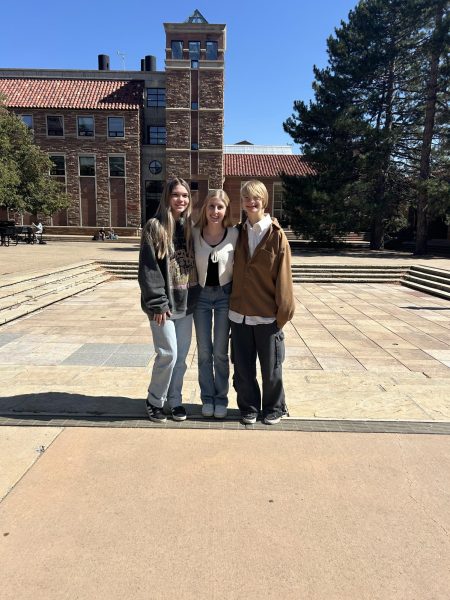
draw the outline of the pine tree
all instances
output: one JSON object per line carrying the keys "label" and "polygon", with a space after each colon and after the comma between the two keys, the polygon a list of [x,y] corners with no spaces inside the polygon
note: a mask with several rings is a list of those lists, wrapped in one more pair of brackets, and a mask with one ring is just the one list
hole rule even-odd
{"label": "pine tree", "polygon": [[[446,183],[444,171],[440,172],[440,150],[441,145],[448,150],[448,128],[450,112],[448,102],[449,97],[448,82],[449,71],[448,66],[450,45],[449,40],[450,16],[448,0],[436,0],[428,6],[429,19],[430,23],[425,31],[430,34],[423,45],[423,51],[428,68],[426,73],[423,94],[425,100],[423,110],[423,126],[420,149],[420,161],[418,181],[416,247],[415,254],[424,254],[427,249],[428,226],[429,216],[435,212],[433,204],[439,203],[439,195],[445,199],[443,208],[446,212],[450,210],[450,184],[448,171]],[[435,153],[437,160],[434,160],[436,173],[432,173],[433,161],[433,144],[435,148]],[[442,127],[442,115],[446,121],[447,126]],[[447,134],[447,145],[442,134]],[[442,113],[437,125],[435,119]]]}
{"label": "pine tree", "polygon": [[[369,227],[371,231],[371,248],[382,248],[386,231],[394,230],[405,224],[410,202],[418,194],[415,182],[418,172],[419,141],[423,125],[423,111],[421,107],[426,73],[424,66],[424,26],[430,6],[423,0],[362,0],[349,15],[348,22],[342,24],[327,41],[329,60],[326,69],[314,69],[314,101],[309,103],[295,102],[293,116],[284,123],[284,128],[301,146],[307,158],[316,166],[318,175],[307,182],[285,178],[287,201],[294,223],[303,205],[314,207],[317,199],[325,193],[334,206],[329,219],[346,216],[335,229]],[[350,206],[352,219],[346,214]],[[441,4],[445,0],[433,0]]]}

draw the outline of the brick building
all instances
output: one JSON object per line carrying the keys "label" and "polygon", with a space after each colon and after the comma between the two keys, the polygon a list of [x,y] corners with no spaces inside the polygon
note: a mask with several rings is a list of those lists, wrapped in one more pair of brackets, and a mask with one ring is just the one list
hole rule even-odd
{"label": "brick building", "polygon": [[149,55],[140,61],[140,70],[111,71],[108,55],[98,55],[98,70],[0,69],[0,93],[6,97],[7,104],[33,131],[36,143],[53,159],[52,176],[63,183],[71,201],[69,209],[45,218],[39,215],[12,215],[0,207],[0,220],[13,218],[26,224],[41,219],[48,233],[92,233],[100,227],[113,227],[121,235],[134,233],[156,211],[166,179],[178,175],[191,184],[194,209],[203,201],[209,189],[224,188],[231,198],[233,221],[240,220],[240,185],[249,178],[260,178],[269,189],[269,210],[282,221],[282,197],[281,172],[301,175],[309,172],[307,164],[288,147],[255,146],[247,142],[225,147],[223,141],[224,109],[224,59],[226,47],[226,25],[210,23],[196,10],[184,23],[164,23],[166,38],[164,71],[156,70],[156,59]]}
{"label": "brick building", "polygon": [[[87,233],[101,227],[114,227],[121,234],[131,233],[154,214],[166,179],[176,175],[185,178],[191,185],[195,206],[206,194],[208,189],[221,187],[223,183],[223,167],[224,57],[226,42],[226,26],[210,23],[196,10],[184,23],[165,23],[166,41],[166,69],[157,72],[155,57],[147,56],[141,60],[140,71],[110,71],[108,55],[98,55],[98,70],[0,69],[0,93],[6,97],[6,103],[33,131],[36,143],[54,160],[52,175],[63,183],[71,201],[69,209],[42,220],[48,232]],[[0,220],[17,217],[0,208]],[[20,219],[27,223],[40,215],[21,215]]]}
{"label": "brick building", "polygon": [[269,197],[268,211],[282,223],[284,219],[283,208],[283,190],[281,178],[281,172],[290,175],[304,175],[313,174],[311,167],[300,155],[294,155],[290,146],[264,146],[254,145],[247,141],[232,145],[225,145],[224,150],[224,188],[231,200],[232,220],[237,223],[241,218],[240,190],[243,183],[250,179],[258,179],[264,183],[268,191]]}

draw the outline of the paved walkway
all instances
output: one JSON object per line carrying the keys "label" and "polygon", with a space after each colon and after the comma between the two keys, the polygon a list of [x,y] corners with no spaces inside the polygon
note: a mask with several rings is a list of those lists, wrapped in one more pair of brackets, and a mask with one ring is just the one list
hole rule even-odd
{"label": "paved walkway", "polygon": [[[400,600],[447,600],[450,583],[449,435],[414,435],[414,431],[450,432],[450,303],[397,285],[304,284],[296,286],[297,310],[294,320],[286,327],[285,383],[292,417],[277,427],[239,425],[232,391],[230,418],[221,425],[200,419],[195,349],[192,343],[184,389],[191,421],[166,430],[145,420],[143,405],[153,353],[148,323],[139,306],[137,282],[115,280],[0,328],[1,425],[0,436],[0,562],[2,566],[2,598],[8,600],[77,598],[83,600],[161,598],[211,599],[270,598]],[[137,257],[137,245],[97,245],[93,242],[0,249],[0,273],[31,272],[89,259]],[[295,260],[318,262],[408,260],[395,254],[376,258],[364,251],[349,254],[301,256]],[[449,259],[434,258],[432,264],[449,269]],[[336,433],[332,431],[377,431],[386,433]]]}
{"label": "paved walkway", "polygon": [[[359,419],[423,421],[450,421],[450,307],[447,301],[396,285],[378,284],[311,284],[295,285],[297,305],[295,317],[286,327],[286,359],[284,365],[285,386],[291,417],[302,418]],[[39,414],[144,417],[143,404],[154,354],[148,322],[139,305],[139,289],[136,281],[115,280],[51,306],[26,318],[7,324],[0,329],[0,376],[3,383],[3,395],[0,406],[2,414]],[[190,351],[183,393],[190,412],[199,414],[200,405],[194,339]],[[230,407],[236,408],[234,390],[230,395]]]}

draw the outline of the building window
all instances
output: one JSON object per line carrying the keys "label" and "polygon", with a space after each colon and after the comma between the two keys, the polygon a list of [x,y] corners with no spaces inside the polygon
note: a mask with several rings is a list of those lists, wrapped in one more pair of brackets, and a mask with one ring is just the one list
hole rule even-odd
{"label": "building window", "polygon": [[192,60],[197,60],[197,62],[200,58],[200,42],[198,41],[190,41],[189,44],[189,58]]}
{"label": "building window", "polygon": [[33,119],[32,115],[20,115],[20,117],[25,126],[29,129],[33,129]]}
{"label": "building window", "polygon": [[160,161],[156,160],[152,160],[149,164],[149,171],[153,174],[157,174],[161,173],[162,169],[162,165]]}
{"label": "building window", "polygon": [[149,144],[154,145],[166,145],[166,127],[160,126],[148,126],[148,132]]}
{"label": "building window", "polygon": [[50,175],[65,176],[65,159],[64,155],[50,155],[49,157],[53,164],[50,170]]}
{"label": "building window", "polygon": [[198,110],[198,102],[191,102],[191,109],[194,110]]}
{"label": "building window", "polygon": [[124,137],[124,117],[108,117],[108,137]]}
{"label": "building window", "polygon": [[191,150],[198,150],[199,148],[199,144],[194,142],[192,143],[191,144]]}
{"label": "building window", "polygon": [[47,136],[64,136],[64,122],[62,116],[47,116]]}
{"label": "building window", "polygon": [[164,188],[163,182],[158,180],[151,180],[149,181],[145,181],[145,214],[144,218],[147,220],[155,215],[156,212],[161,199]]}
{"label": "building window", "polygon": [[95,176],[95,156],[79,156],[79,172],[80,176]]}
{"label": "building window", "polygon": [[276,218],[281,222],[284,216],[283,213],[283,187],[282,183],[273,183],[273,201],[272,216]]}
{"label": "building window", "polygon": [[125,177],[125,156],[109,156],[109,177]]}
{"label": "building window", "polygon": [[79,136],[94,137],[94,117],[86,116],[77,117],[77,131]]}
{"label": "building window", "polygon": [[166,88],[147,88],[147,107],[166,107]]}
{"label": "building window", "polygon": [[171,47],[172,59],[183,59],[183,42],[174,40],[171,43]]}
{"label": "building window", "polygon": [[207,41],[206,44],[206,60],[217,60],[218,56],[218,43],[215,41]]}

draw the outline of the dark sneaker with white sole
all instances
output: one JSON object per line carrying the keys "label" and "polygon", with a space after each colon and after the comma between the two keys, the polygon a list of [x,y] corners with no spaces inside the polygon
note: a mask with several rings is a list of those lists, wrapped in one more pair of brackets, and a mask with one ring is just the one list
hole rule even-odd
{"label": "dark sneaker with white sole", "polygon": [[171,409],[172,417],[174,421],[182,421],[186,420],[187,416],[185,408],[180,405]]}
{"label": "dark sneaker with white sole", "polygon": [[244,424],[255,424],[257,419],[257,414],[252,412],[247,412],[249,413],[242,413],[241,415],[241,419]]}
{"label": "dark sneaker with white sole", "polygon": [[264,417],[263,421],[265,424],[272,425],[278,424],[281,420],[282,415],[278,413],[269,413]]}
{"label": "dark sneaker with white sole", "polygon": [[159,423],[163,423],[167,421],[167,419],[163,411],[162,407],[157,407],[153,405],[147,400],[146,403],[146,408],[148,416],[151,421]]}

